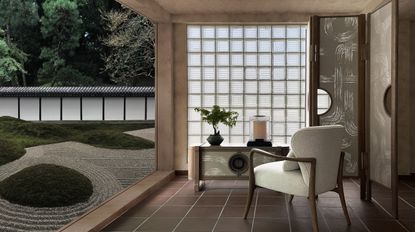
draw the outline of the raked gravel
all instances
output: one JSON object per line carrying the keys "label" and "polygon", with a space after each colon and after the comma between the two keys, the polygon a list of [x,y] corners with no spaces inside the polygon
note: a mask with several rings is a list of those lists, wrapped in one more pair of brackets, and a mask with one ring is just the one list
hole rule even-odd
{"label": "raked gravel", "polygon": [[[71,168],[81,173],[90,179],[94,188],[93,194],[87,202],[81,203],[67,207],[45,208],[37,208],[17,205],[0,198],[0,232],[33,231],[54,231],[60,228],[99,204],[121,190],[125,187],[141,179],[155,170],[155,153],[154,149],[135,150],[116,149],[109,149],[99,148],[76,142],[65,142],[60,143],[27,148],[24,156],[17,160],[0,167],[0,181],[27,167],[43,163],[54,164]],[[151,135],[152,131],[147,129],[143,133]],[[140,131],[131,133],[136,136],[141,136]]]}

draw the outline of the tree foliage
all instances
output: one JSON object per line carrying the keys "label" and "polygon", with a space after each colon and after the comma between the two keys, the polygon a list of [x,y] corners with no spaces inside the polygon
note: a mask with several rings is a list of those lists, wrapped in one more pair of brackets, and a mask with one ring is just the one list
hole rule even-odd
{"label": "tree foliage", "polygon": [[213,110],[210,110],[202,108],[195,108],[195,111],[200,113],[203,121],[207,122],[208,124],[212,125],[212,126],[214,130],[214,134],[216,135],[220,134],[219,127],[218,129],[219,123],[221,123],[232,128],[232,127],[236,125],[236,121],[239,115],[237,112],[231,111],[227,111],[227,110],[223,108],[221,109],[218,105],[214,105],[212,109]]}
{"label": "tree foliage", "polygon": [[109,35],[103,39],[104,44],[109,47],[110,52],[104,55],[105,66],[105,70],[116,84],[136,85],[143,82],[154,83],[154,38],[155,36],[153,24],[148,19],[129,10],[113,10],[105,13],[103,15]]}
{"label": "tree foliage", "polygon": [[19,74],[25,74],[26,72],[24,69],[24,63],[27,59],[27,55],[11,43],[7,44],[5,40],[0,38],[0,85],[19,85],[18,78]]}

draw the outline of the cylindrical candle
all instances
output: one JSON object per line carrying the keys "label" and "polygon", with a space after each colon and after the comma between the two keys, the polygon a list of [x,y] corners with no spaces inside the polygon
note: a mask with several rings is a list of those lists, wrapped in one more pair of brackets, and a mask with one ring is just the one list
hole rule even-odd
{"label": "cylindrical candle", "polygon": [[261,139],[266,140],[267,138],[267,121],[253,121],[253,138],[254,140]]}

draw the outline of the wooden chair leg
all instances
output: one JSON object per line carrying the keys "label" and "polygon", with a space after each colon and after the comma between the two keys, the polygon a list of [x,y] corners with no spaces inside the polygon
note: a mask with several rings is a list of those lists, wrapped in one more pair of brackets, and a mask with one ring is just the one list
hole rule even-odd
{"label": "wooden chair leg", "polygon": [[343,186],[341,185],[340,187],[339,185],[338,192],[340,199],[343,211],[346,218],[347,224],[350,225],[351,225],[351,223],[347,208],[347,205],[346,205],[344,193]]}
{"label": "wooden chair leg", "polygon": [[319,232],[318,223],[317,212],[316,201],[314,195],[313,197],[309,197],[309,200],[308,198],[311,213],[311,217],[312,221],[313,232]]}
{"label": "wooden chair leg", "polygon": [[254,193],[255,187],[255,186],[250,184],[249,189],[248,198],[247,198],[245,210],[243,218],[246,219],[250,209]]}
{"label": "wooden chair leg", "polygon": [[290,195],[289,203],[292,203],[294,196],[295,195]]}

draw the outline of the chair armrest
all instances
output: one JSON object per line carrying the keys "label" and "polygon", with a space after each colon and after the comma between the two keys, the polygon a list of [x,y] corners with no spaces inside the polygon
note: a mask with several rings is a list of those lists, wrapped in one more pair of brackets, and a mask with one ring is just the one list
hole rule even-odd
{"label": "chair armrest", "polygon": [[257,154],[266,156],[274,158],[278,161],[284,160],[298,162],[310,163],[311,165],[310,175],[309,182],[309,193],[311,197],[312,195],[314,200],[315,190],[315,177],[316,163],[316,159],[314,158],[295,158],[278,155],[259,149],[255,148],[254,148],[250,151],[249,160],[249,179],[250,185],[255,185],[254,168],[253,162],[254,158],[254,155]]}

